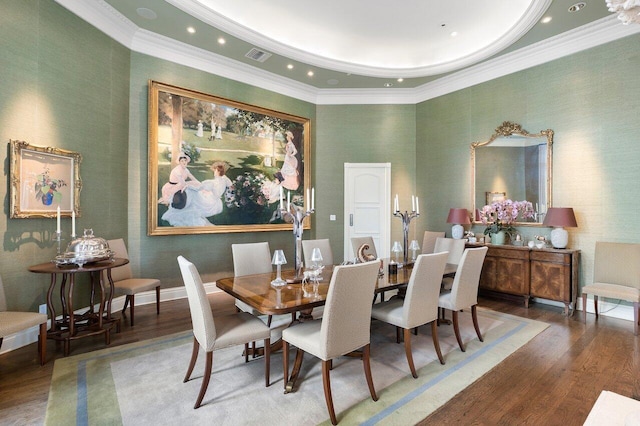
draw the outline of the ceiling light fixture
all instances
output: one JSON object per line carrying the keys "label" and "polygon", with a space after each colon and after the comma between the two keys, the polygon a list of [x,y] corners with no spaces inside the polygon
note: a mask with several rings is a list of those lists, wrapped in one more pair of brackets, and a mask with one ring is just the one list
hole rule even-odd
{"label": "ceiling light fixture", "polygon": [[307,74],[310,78],[311,77],[314,75],[314,72],[312,71],[308,71]]}
{"label": "ceiling light fixture", "polygon": [[223,45],[227,42],[226,41],[223,37],[219,37],[217,40],[218,44]]}
{"label": "ceiling light fixture", "polygon": [[397,82],[401,83],[405,80],[403,78],[399,78],[398,77]]}
{"label": "ceiling light fixture", "polygon": [[550,16],[546,16],[548,17],[544,17],[541,21],[541,23],[545,24],[550,22],[552,19],[552,17]]}
{"label": "ceiling light fixture", "polygon": [[454,31],[450,33],[451,37],[456,37],[458,34],[458,32]]}
{"label": "ceiling light fixture", "polygon": [[187,32],[191,33],[189,34],[194,34],[196,31],[194,27],[189,26],[188,28],[187,26]]}
{"label": "ceiling light fixture", "polygon": [[640,23],[640,0],[605,0],[609,11],[618,13],[618,17],[626,26],[630,23]]}
{"label": "ceiling light fixture", "polygon": [[157,14],[152,10],[147,8],[137,8],[136,11],[138,15],[146,19],[152,20],[157,18]]}
{"label": "ceiling light fixture", "polygon": [[584,8],[586,5],[586,3],[584,2],[578,2],[569,7],[568,11],[571,12],[577,12]]}
{"label": "ceiling light fixture", "polygon": [[288,64],[287,66],[287,70],[288,69],[290,70],[294,68],[294,65],[292,64]]}
{"label": "ceiling light fixture", "polygon": [[387,82],[388,83],[384,83],[384,87],[392,87],[393,85],[393,83]]}

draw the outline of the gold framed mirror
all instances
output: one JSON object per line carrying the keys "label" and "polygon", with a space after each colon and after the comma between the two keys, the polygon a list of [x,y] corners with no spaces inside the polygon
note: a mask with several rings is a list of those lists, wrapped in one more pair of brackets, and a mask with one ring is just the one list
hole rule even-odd
{"label": "gold framed mirror", "polygon": [[482,209],[491,194],[499,194],[514,201],[526,200],[531,202],[535,211],[534,217],[522,222],[516,222],[515,225],[541,225],[548,208],[552,206],[552,170],[553,130],[549,129],[534,133],[529,133],[516,123],[505,121],[498,127],[488,140],[471,143],[472,193],[473,223],[480,223],[478,211]]}

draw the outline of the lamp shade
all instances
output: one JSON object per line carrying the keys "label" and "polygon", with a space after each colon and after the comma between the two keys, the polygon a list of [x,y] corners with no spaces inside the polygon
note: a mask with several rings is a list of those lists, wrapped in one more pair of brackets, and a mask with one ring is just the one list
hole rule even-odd
{"label": "lamp shade", "polygon": [[572,208],[558,207],[552,207],[547,210],[543,223],[543,225],[557,227],[577,227],[577,224],[573,209]]}
{"label": "lamp shade", "polygon": [[451,208],[447,219],[447,223],[458,224],[471,224],[468,211],[466,208]]}

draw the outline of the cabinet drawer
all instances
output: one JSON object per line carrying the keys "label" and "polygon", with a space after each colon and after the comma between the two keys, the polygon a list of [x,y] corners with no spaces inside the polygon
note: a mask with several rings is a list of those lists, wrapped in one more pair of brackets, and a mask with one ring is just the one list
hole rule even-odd
{"label": "cabinet drawer", "polygon": [[530,255],[532,261],[536,261],[557,263],[567,265],[571,264],[571,254],[542,251],[532,251]]}
{"label": "cabinet drawer", "polygon": [[528,261],[530,252],[528,248],[521,248],[509,246],[509,248],[502,248],[490,247],[486,257],[495,257],[511,259],[519,259]]}

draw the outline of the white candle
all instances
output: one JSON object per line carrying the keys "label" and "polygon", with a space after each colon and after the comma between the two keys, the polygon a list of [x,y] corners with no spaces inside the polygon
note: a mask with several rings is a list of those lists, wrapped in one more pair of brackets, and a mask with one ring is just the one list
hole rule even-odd
{"label": "white candle", "polygon": [[315,210],[315,188],[312,188],[311,193],[311,209],[314,210]]}
{"label": "white candle", "polygon": [[287,200],[287,211],[290,211],[290,191],[288,191]]}
{"label": "white candle", "polygon": [[308,187],[306,190],[306,196],[305,200],[307,205],[307,209],[309,210],[311,209],[310,204],[311,206],[310,191]]}
{"label": "white candle", "polygon": [[283,189],[281,185],[279,189],[280,195],[280,210],[284,209],[283,208]]}
{"label": "white candle", "polygon": [[415,204],[415,197],[416,196],[412,195],[412,212],[415,212],[416,211]]}
{"label": "white candle", "polygon": [[71,236],[74,237],[76,236],[76,232],[75,231],[76,227],[75,220],[76,219],[75,214],[75,210],[72,210],[72,232]]}
{"label": "white candle", "polygon": [[394,213],[395,213],[399,212],[399,205],[398,198],[398,194],[396,194],[394,201]]}
{"label": "white candle", "polygon": [[416,214],[419,214],[419,200],[417,196],[416,197]]}
{"label": "white candle", "polygon": [[58,206],[57,209],[57,225],[56,232],[59,234],[61,232],[60,225],[60,206]]}

